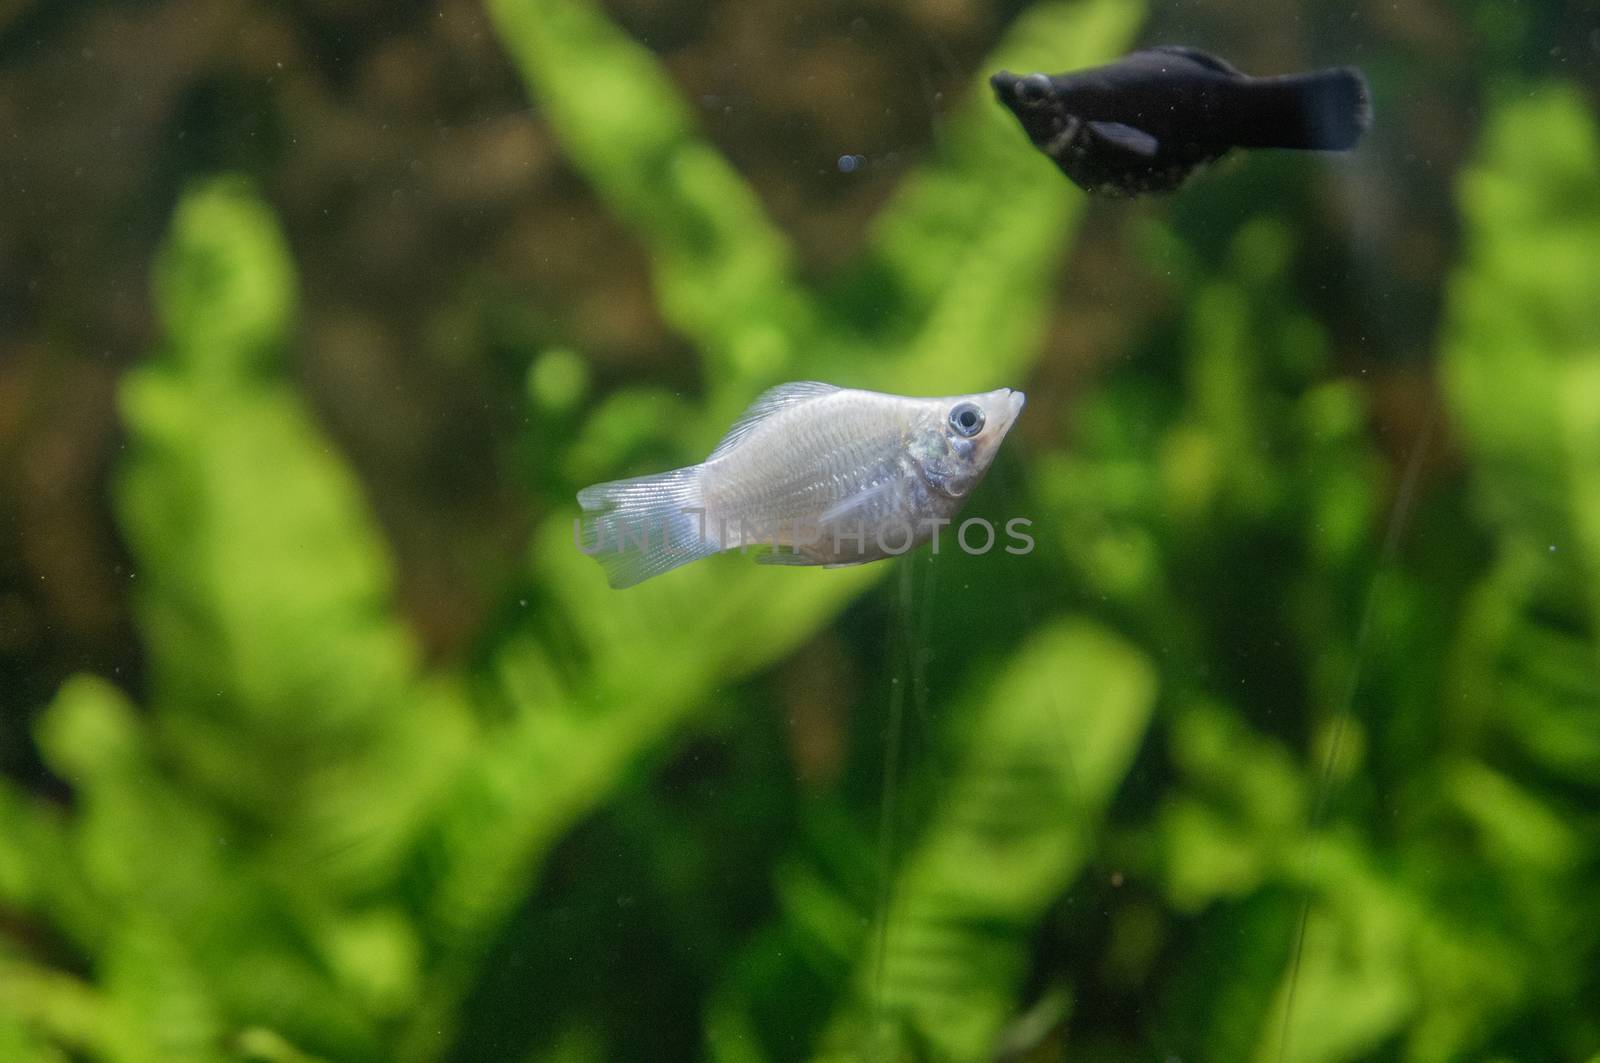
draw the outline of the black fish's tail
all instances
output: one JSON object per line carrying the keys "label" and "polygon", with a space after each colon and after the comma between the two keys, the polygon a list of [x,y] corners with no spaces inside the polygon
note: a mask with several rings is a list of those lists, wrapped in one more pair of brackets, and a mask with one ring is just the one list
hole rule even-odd
{"label": "black fish's tail", "polygon": [[1244,109],[1247,118],[1235,132],[1237,146],[1337,151],[1353,148],[1371,123],[1372,111],[1366,80],[1355,68],[1336,68],[1304,74],[1248,79],[1246,90],[1252,105]]}

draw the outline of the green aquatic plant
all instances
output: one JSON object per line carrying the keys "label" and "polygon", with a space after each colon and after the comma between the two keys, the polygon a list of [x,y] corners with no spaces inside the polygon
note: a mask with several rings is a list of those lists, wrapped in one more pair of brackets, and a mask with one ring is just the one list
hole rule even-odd
{"label": "green aquatic plant", "polygon": [[[727,556],[621,594],[571,544],[572,492],[586,482],[696,460],[763,386],[801,376],[925,395],[1027,383],[1083,201],[975,84],[950,115],[940,151],[905,180],[839,276],[811,285],[754,190],[707,141],[660,63],[589,0],[494,0],[493,24],[571,164],[646,252],[662,317],[696,352],[699,396],[625,385],[577,415],[588,374],[580,351],[528,350],[528,398],[573,433],[542,436],[525,585],[461,661],[426,662],[396,602],[394,563],[360,485],[292,383],[297,271],[271,210],[244,179],[200,181],[182,198],[154,272],[160,344],[120,385],[128,447],[111,480],[116,516],[131,555],[145,667],[136,703],[111,677],[74,677],[38,719],[37,749],[71,796],[52,800],[0,779],[0,1060],[114,1062],[643,1059],[960,1061],[1011,1058],[1279,1060],[1586,1058],[1600,1047],[1595,822],[1600,401],[1600,146],[1580,97],[1552,86],[1496,106],[1461,186],[1463,249],[1449,292],[1441,350],[1448,424],[1469,464],[1463,480],[1418,492],[1419,439],[1379,451],[1365,389],[1338,374],[1329,330],[1304,306],[1290,176],[1224,219],[1183,206],[1135,228],[1134,253],[1178,298],[1042,438],[1014,498],[1036,519],[1038,549],[1026,558],[936,558],[829,573],[776,572]],[[1121,52],[1143,15],[1131,0],[1035,4],[983,67],[1066,69]],[[811,695],[784,691],[820,657],[862,670],[825,691],[855,736],[840,779],[802,786],[784,752],[783,717]],[[708,735],[733,765],[702,789],[662,781]]]}
{"label": "green aquatic plant", "polygon": [[[1592,906],[1581,884],[1600,840],[1570,804],[1592,782],[1593,700],[1600,689],[1586,544],[1590,496],[1582,442],[1599,330],[1593,301],[1577,293],[1600,283],[1592,248],[1600,238],[1600,159],[1594,122],[1564,89],[1548,88],[1498,109],[1460,186],[1466,246],[1450,288],[1442,353],[1448,416],[1474,463],[1471,488],[1493,560],[1478,576],[1477,543],[1438,525],[1455,500],[1417,501],[1413,472],[1432,430],[1410,444],[1407,465],[1393,468],[1387,542],[1350,538],[1342,514],[1373,512],[1376,460],[1358,441],[1359,401],[1346,385],[1318,384],[1289,406],[1281,387],[1237,384],[1263,367],[1263,348],[1292,366],[1295,334],[1317,346],[1303,324],[1261,343],[1260,314],[1281,318],[1293,301],[1255,280],[1205,282],[1234,309],[1195,303],[1214,340],[1192,345],[1188,412],[1144,451],[1152,467],[1179,461],[1185,472],[1163,486],[1151,482],[1101,519],[1139,522],[1150,546],[1140,578],[1124,580],[1129,610],[1162,636],[1201,646],[1200,669],[1250,616],[1151,615],[1188,552],[1196,550],[1219,575],[1217,536],[1248,536],[1256,515],[1269,513],[1275,551],[1303,550],[1287,586],[1303,623],[1271,632],[1274,659],[1301,662],[1299,679],[1247,671],[1238,690],[1185,691],[1168,740],[1177,778],[1148,834],[1173,909],[1197,913],[1198,941],[1175,985],[1172,1042],[1184,1059],[1341,1060],[1387,1053],[1412,1061],[1475,1057],[1501,1045],[1541,1045],[1540,1058],[1584,1058],[1596,1045],[1597,1029],[1553,1002],[1594,998],[1594,935],[1579,930]],[[1278,717],[1286,679],[1303,683],[1322,723],[1296,758]],[[1183,516],[1210,508],[1216,517],[1185,533]],[[1563,263],[1561,280],[1548,283],[1536,263]],[[1102,507],[1119,493],[1084,489]],[[1532,152],[1521,138],[1533,129],[1543,147]],[[1079,562],[1090,579],[1098,553]]]}
{"label": "green aquatic plant", "polygon": [[942,787],[924,829],[889,888],[877,942],[861,949],[846,999],[822,1036],[818,1060],[906,1057],[915,1045],[930,1059],[980,1059],[992,1053],[1016,1010],[1032,934],[1049,905],[1086,864],[1096,825],[1139,748],[1154,700],[1156,678],[1148,662],[1133,649],[1092,626],[1080,623],[1043,629],[1016,653],[974,714],[954,716],[959,765]]}
{"label": "green aquatic plant", "polygon": [[[878,579],[873,569],[805,582],[735,565],[625,597],[605,590],[557,517],[538,533],[530,562],[545,605],[537,622],[496,633],[482,675],[427,670],[394,604],[392,563],[354,480],[299,401],[285,372],[295,304],[294,268],[274,221],[245,184],[225,179],[195,188],[181,204],[156,273],[161,349],[122,386],[130,449],[116,483],[119,518],[138,566],[138,608],[149,660],[148,712],[101,679],[75,679],[40,720],[39,747],[76,796],[67,811],[4,788],[3,903],[51,928],[60,942],[37,955],[7,947],[0,1030],[19,1058],[49,1058],[58,1046],[102,1059],[438,1059],[460,1034],[460,1010],[502,925],[537,884],[539,864],[561,836],[615,793],[635,761],[710,702],[713,690],[780,657]],[[990,175],[994,156],[1027,158],[976,100],[952,120],[949,153],[913,180],[880,222],[862,267],[896,278],[889,343],[831,319],[825,298],[795,285],[785,239],[762,216],[752,191],[693,130],[653,60],[586,3],[495,5],[501,32],[573,158],[650,251],[664,314],[704,355],[707,407],[687,422],[710,430],[767,383],[799,368],[821,376],[872,350],[862,381],[909,390],[948,390],[979,374],[965,353],[982,346],[991,360],[983,375],[1020,373],[1037,346],[1051,266],[1063,260],[1077,200],[1056,183]],[[1130,3],[1097,1],[1040,8],[1019,29],[1007,53],[1050,48],[1090,61],[1124,44],[1139,16]],[[555,658],[552,625],[571,655]],[[967,253],[931,256],[935,244]]]}

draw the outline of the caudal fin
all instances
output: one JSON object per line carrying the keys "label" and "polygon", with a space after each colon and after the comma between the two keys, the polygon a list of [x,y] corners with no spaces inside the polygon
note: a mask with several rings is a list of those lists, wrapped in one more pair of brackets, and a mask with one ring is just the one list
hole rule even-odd
{"label": "caudal fin", "polygon": [[1372,123],[1372,112],[1367,82],[1358,70],[1346,67],[1295,75],[1251,79],[1251,90],[1258,104],[1252,121],[1239,139],[1240,146],[1339,151],[1352,149]]}
{"label": "caudal fin", "polygon": [[720,548],[704,518],[699,465],[659,474],[598,484],[584,488],[576,496],[583,510],[579,538],[580,548],[601,562],[611,588],[625,588],[684,564],[716,553]]}

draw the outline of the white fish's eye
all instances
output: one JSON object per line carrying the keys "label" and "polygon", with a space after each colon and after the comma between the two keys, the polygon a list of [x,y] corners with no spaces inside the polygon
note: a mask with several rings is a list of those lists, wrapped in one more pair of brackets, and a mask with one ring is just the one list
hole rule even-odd
{"label": "white fish's eye", "polygon": [[1025,104],[1038,104],[1049,98],[1052,90],[1050,79],[1042,73],[1033,73],[1018,79],[1015,90],[1018,100]]}
{"label": "white fish's eye", "polygon": [[962,402],[951,409],[949,416],[949,424],[959,435],[970,438],[982,430],[985,420],[984,413],[980,407],[970,402]]}

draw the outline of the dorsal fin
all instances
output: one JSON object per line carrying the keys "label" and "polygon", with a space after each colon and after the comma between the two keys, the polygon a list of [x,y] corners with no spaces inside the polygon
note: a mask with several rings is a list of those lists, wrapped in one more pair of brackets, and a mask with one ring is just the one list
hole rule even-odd
{"label": "dorsal fin", "polygon": [[744,439],[764,420],[784,410],[837,392],[841,389],[833,385],[814,381],[800,381],[775,386],[760,394],[734,424],[706,460],[711,461],[724,455]]}
{"label": "dorsal fin", "polygon": [[1241,77],[1247,76],[1227,62],[1213,55],[1192,47],[1179,45],[1160,45],[1144,50],[1148,52],[1163,53],[1185,58],[1214,71],[1232,76]]}

